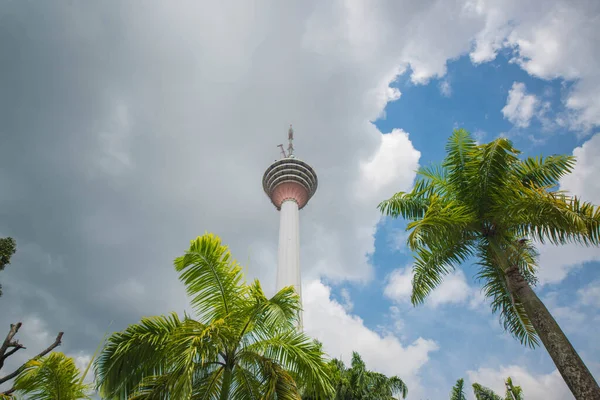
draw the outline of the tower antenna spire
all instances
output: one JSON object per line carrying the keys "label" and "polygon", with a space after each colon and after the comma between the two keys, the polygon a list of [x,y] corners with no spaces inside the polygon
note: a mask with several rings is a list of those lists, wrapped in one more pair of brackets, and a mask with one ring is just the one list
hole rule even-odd
{"label": "tower antenna spire", "polygon": [[294,148],[293,145],[294,133],[291,123],[288,132],[288,143],[289,141],[288,147],[288,151],[287,156],[289,157],[293,157]]}

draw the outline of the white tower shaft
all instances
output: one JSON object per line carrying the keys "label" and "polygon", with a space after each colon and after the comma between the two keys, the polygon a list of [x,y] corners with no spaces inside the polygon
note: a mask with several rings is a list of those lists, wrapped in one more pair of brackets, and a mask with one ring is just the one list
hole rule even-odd
{"label": "white tower shaft", "polygon": [[[281,204],[278,255],[277,284],[277,291],[287,286],[293,286],[301,299],[301,284],[300,261],[299,252],[300,248],[299,231],[299,207],[295,200],[290,199],[285,201]],[[302,329],[302,313],[299,314],[299,328]]]}

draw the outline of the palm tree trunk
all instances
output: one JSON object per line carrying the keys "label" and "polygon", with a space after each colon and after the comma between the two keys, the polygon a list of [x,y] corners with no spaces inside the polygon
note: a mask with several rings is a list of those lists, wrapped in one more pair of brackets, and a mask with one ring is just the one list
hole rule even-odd
{"label": "palm tree trunk", "polygon": [[557,323],[548,310],[521,274],[517,267],[511,267],[506,272],[508,287],[511,293],[521,301],[529,317],[541,340],[567,385],[577,400],[600,400],[600,388],[594,378]]}
{"label": "palm tree trunk", "polygon": [[226,366],[224,370],[223,380],[220,397],[220,400],[228,400],[229,396],[230,388],[232,380],[232,369]]}

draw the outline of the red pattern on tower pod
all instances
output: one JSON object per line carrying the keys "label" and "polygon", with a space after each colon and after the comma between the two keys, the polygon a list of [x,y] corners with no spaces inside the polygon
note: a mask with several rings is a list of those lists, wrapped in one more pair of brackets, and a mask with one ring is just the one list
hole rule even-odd
{"label": "red pattern on tower pod", "polygon": [[284,182],[276,187],[273,191],[271,195],[271,199],[278,209],[280,208],[283,201],[291,199],[295,200],[300,208],[304,207],[308,201],[308,193],[306,189],[301,184],[294,182]]}

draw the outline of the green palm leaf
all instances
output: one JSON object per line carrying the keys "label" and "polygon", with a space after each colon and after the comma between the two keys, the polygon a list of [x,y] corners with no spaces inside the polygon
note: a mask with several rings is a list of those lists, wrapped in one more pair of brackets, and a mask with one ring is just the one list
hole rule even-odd
{"label": "green palm leaf", "polygon": [[187,292],[191,299],[191,303],[198,315],[202,318],[225,318],[238,307],[241,299],[241,293],[244,289],[242,282],[242,268],[233,260],[227,247],[223,245],[218,237],[212,234],[207,234],[192,241],[189,249],[184,256],[175,259],[175,268],[180,274],[180,279],[186,286]]}
{"label": "green palm leaf", "polygon": [[541,187],[556,186],[561,178],[571,172],[575,164],[575,157],[563,155],[555,155],[546,157],[539,156],[527,158],[516,165],[515,171],[517,176],[526,187],[531,185]]}
{"label": "green palm leaf", "polygon": [[378,207],[381,212],[385,215],[396,217],[401,216],[406,219],[415,220],[422,218],[426,211],[429,203],[426,199],[415,196],[413,193],[409,193],[399,192],[391,198],[380,203]]}
{"label": "green palm leaf", "polygon": [[485,296],[491,299],[491,307],[493,313],[498,313],[504,329],[516,338],[522,343],[530,347],[536,347],[539,343],[539,339],[536,331],[519,298],[513,296],[508,289],[505,274],[502,269],[498,268],[498,263],[497,258],[489,245],[479,247],[478,252],[480,269],[475,278],[484,283],[483,290]]}
{"label": "green palm leaf", "polygon": [[466,400],[466,396],[464,392],[464,380],[462,379],[458,379],[456,383],[453,387],[451,391],[450,398],[450,400]]}

